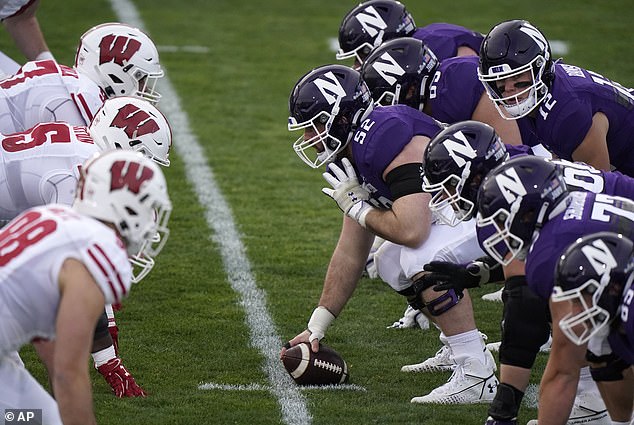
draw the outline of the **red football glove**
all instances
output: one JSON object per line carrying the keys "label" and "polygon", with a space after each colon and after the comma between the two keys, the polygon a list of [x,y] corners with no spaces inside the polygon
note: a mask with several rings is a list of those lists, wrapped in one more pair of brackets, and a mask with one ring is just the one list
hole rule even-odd
{"label": "red football glove", "polygon": [[115,396],[120,398],[127,397],[144,397],[148,394],[137,384],[132,376],[122,363],[121,358],[114,358],[96,369],[101,373],[112,388]]}

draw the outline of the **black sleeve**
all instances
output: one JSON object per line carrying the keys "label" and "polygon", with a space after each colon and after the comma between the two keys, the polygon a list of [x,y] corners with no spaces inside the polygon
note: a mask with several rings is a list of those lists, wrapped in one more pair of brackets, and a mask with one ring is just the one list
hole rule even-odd
{"label": "black sleeve", "polygon": [[394,200],[407,195],[418,193],[422,193],[421,167],[421,163],[408,163],[395,168],[387,174],[386,181],[392,194]]}

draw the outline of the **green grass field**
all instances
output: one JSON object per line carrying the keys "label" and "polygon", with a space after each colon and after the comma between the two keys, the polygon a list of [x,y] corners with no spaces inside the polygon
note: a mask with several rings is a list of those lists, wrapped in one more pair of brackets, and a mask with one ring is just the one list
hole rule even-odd
{"label": "green grass field", "polygon": [[[337,241],[341,217],[334,203],[319,192],[324,183],[321,173],[304,166],[291,149],[293,136],[286,129],[288,95],[295,81],[310,68],[335,61],[328,39],[335,37],[342,17],[356,3],[331,0],[272,0],[265,2],[213,0],[168,1],[164,0],[134,0],[146,30],[161,49],[161,60],[202,154],[195,166],[208,166],[236,226],[244,251],[227,251],[222,216],[202,205],[192,159],[179,138],[189,133],[183,122],[173,123],[175,135],[171,166],[166,172],[174,208],[170,225],[171,235],[154,271],[133,290],[117,320],[120,327],[120,349],[126,365],[149,394],[147,399],[115,399],[100,375],[92,372],[96,416],[101,424],[272,424],[288,422],[270,379],[270,353],[264,352],[249,325],[259,327],[246,312],[256,300],[265,305],[280,344],[303,329],[317,301],[330,254]],[[402,314],[406,303],[380,282],[366,279],[327,335],[327,343],[341,353],[350,366],[352,390],[309,390],[298,392],[315,424],[483,424],[488,406],[426,406],[409,404],[410,397],[425,394],[448,379],[448,374],[407,375],[399,367],[433,355],[439,346],[437,331],[395,330],[385,328]],[[451,2],[406,2],[419,27],[432,22],[451,22],[485,32],[501,19],[528,18],[552,40],[560,40],[568,44],[567,62],[591,69],[630,87],[634,85],[634,50],[631,33],[634,11],[630,0],[585,0],[506,2],[478,0],[458,0]],[[93,25],[119,19],[109,1],[43,1],[38,16],[53,53],[61,63],[71,64],[79,36]],[[496,288],[474,290],[476,320],[491,341],[498,340],[501,305],[481,301],[479,296]],[[22,351],[28,368],[45,383],[44,372],[29,347]],[[259,290],[246,297],[232,287],[250,276]],[[0,49],[22,61],[5,32],[0,38]],[[540,355],[532,382],[537,383],[547,357]],[[536,417],[536,409],[522,408],[520,423]],[[226,389],[199,390],[200,383],[213,383]],[[238,268],[231,262],[246,257]],[[214,198],[211,207],[220,205]]]}

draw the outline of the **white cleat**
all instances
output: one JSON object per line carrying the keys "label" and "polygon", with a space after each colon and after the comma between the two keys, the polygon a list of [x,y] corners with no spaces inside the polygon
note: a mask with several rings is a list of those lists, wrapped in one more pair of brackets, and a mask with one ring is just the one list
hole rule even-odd
{"label": "white cleat", "polygon": [[402,318],[395,322],[391,326],[387,326],[388,329],[392,328],[399,329],[414,328],[418,327],[424,330],[429,329],[430,323],[426,316],[419,311],[420,310],[415,309],[408,305],[407,309],[406,309]]}
{"label": "white cleat", "polygon": [[[604,403],[598,389],[594,389],[577,393],[570,416],[565,425],[611,425],[612,423]],[[538,420],[531,420],[526,425],[538,425]]]}
{"label": "white cleat", "polygon": [[499,302],[503,302],[502,299],[502,293],[504,288],[494,292],[483,295],[481,298],[486,301]]}
{"label": "white cleat", "polygon": [[411,399],[411,403],[434,404],[466,404],[489,403],[494,399],[499,382],[495,375],[495,366],[490,364],[485,365],[475,359],[469,359],[463,364],[457,366],[447,383],[435,389],[427,395],[419,397],[415,397]]}
{"label": "white cleat", "polygon": [[453,360],[449,346],[443,345],[436,353],[433,357],[431,357],[420,363],[402,366],[401,371],[403,372],[436,372],[451,371],[456,368],[456,364]]}

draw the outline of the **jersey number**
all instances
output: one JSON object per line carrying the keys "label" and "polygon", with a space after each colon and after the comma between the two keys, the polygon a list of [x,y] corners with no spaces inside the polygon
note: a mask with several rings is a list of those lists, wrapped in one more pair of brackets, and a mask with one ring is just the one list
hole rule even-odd
{"label": "jersey number", "polygon": [[0,233],[0,267],[5,266],[14,258],[18,256],[28,247],[36,243],[56,230],[57,224],[54,220],[48,219],[42,219],[41,213],[34,211],[30,211],[13,221],[4,229]]}
{"label": "jersey number", "polygon": [[70,129],[68,125],[63,123],[54,123],[40,124],[28,132],[23,132],[5,137],[2,141],[2,146],[5,151],[10,152],[16,152],[25,150],[42,145],[47,142],[54,143],[71,143]]}
{"label": "jersey number", "polygon": [[603,222],[609,222],[613,216],[618,216],[626,219],[633,223],[634,223],[634,211],[624,205],[624,203],[611,198],[607,195],[601,194],[597,194],[595,200],[596,200],[592,208],[591,219]]}

